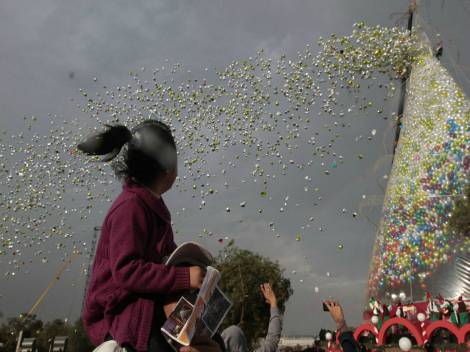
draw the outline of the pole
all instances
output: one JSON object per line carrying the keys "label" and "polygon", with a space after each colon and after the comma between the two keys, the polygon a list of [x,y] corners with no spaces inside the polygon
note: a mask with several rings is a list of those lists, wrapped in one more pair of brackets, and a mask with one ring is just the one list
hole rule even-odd
{"label": "pole", "polygon": [[89,258],[87,259],[89,260],[87,270],[85,284],[83,296],[82,300],[82,304],[80,316],[83,316],[83,313],[85,305],[86,294],[88,287],[91,275],[92,268],[94,256],[95,254],[95,249],[98,237],[101,231],[102,227],[98,226],[95,226],[94,228],[92,241]]}
{"label": "pole", "polygon": [[21,346],[23,338],[23,334],[24,334],[23,330],[22,330],[19,332],[18,339],[16,347],[15,352],[20,352],[21,350]]}
{"label": "pole", "polygon": [[378,338],[379,332],[378,328],[378,324],[376,323],[373,324],[374,328],[374,333],[376,341],[377,345],[379,341]]}
{"label": "pole", "polygon": [[[401,80],[400,99],[398,111],[398,115],[396,132],[393,151],[393,155],[395,155],[396,147],[397,147],[400,134],[400,128],[402,116],[403,116],[405,99],[406,93],[406,85],[407,79],[405,75]],[[412,28],[413,18],[413,14],[414,8],[410,6],[409,10],[408,11],[409,15],[408,22],[408,29],[411,34]],[[411,74],[411,67],[409,72],[408,75]]]}

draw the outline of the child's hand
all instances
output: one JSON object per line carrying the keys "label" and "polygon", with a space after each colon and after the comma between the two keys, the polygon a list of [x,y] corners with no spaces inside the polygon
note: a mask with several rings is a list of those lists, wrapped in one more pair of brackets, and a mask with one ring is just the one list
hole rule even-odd
{"label": "child's hand", "polygon": [[200,289],[204,280],[206,274],[206,270],[198,266],[193,266],[189,268],[190,270],[190,288],[193,288]]}

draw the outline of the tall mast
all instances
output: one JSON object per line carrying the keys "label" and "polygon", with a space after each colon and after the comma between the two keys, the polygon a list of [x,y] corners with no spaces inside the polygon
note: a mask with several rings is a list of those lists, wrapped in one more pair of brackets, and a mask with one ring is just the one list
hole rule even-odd
{"label": "tall mast", "polygon": [[[411,67],[409,73],[404,74],[401,80],[400,98],[398,112],[396,128],[396,132],[393,149],[393,155],[395,155],[396,148],[398,144],[400,133],[401,120],[403,115],[406,92],[406,88],[407,76],[411,74]],[[412,28],[413,18],[413,13],[415,9],[415,6],[411,5],[408,9],[408,29],[411,35]]]}
{"label": "tall mast", "polygon": [[93,261],[95,253],[95,250],[97,239],[101,231],[102,227],[98,226],[97,225],[94,229],[91,247],[88,258],[87,259],[89,260],[86,275],[86,279],[84,291],[83,295],[81,312],[80,316],[82,317],[83,316],[83,312],[85,305],[86,294],[88,287],[92,269]]}

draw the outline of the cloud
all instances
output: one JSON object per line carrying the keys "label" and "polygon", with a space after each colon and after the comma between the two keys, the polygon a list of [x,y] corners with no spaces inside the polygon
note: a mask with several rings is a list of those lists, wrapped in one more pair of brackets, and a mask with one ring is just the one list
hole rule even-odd
{"label": "cloud", "polygon": [[[47,0],[40,2],[27,0],[2,3],[0,18],[0,39],[2,43],[2,58],[0,65],[2,117],[0,121],[2,129],[17,135],[18,119],[35,114],[40,120],[38,133],[49,136],[53,127],[49,123],[53,115],[77,117],[85,124],[91,120],[76,105],[87,103],[79,89],[93,96],[124,86],[137,84],[128,73],[139,71],[139,77],[151,80],[153,69],[180,63],[177,84],[188,79],[208,77],[220,85],[212,67],[222,70],[233,62],[253,58],[262,47],[266,58],[272,58],[275,66],[280,56],[286,54],[289,60],[295,60],[308,49],[315,56],[318,50],[317,41],[319,36],[350,35],[353,22],[394,26],[388,15],[407,8],[409,0],[379,3],[371,0],[337,1],[272,0],[210,1],[88,1],[74,2]],[[300,131],[302,142],[316,135],[316,147],[335,139],[332,150],[344,154],[344,162],[326,178],[324,170],[333,168],[319,153],[314,157],[314,146],[300,143],[284,154],[295,164],[282,160],[288,166],[285,177],[278,167],[279,157],[273,157],[275,165],[263,165],[269,175],[265,198],[261,197],[262,179],[249,176],[256,162],[233,159],[236,154],[243,155],[243,146],[217,152],[207,158],[207,170],[216,170],[220,160],[227,174],[209,172],[210,178],[187,174],[187,180],[164,196],[173,216],[176,243],[192,240],[198,241],[216,254],[225,245],[217,243],[219,238],[234,238],[238,247],[255,251],[281,263],[286,269],[285,275],[291,279],[294,290],[285,318],[284,332],[310,334],[333,325],[330,317],[321,313],[321,301],[331,294],[343,304],[349,322],[361,322],[365,284],[375,232],[362,218],[353,219],[351,213],[357,211],[361,195],[374,193],[373,164],[382,151],[378,136],[369,143],[364,136],[374,128],[381,129],[387,122],[361,116],[341,119],[318,115],[319,109],[316,105],[310,113],[309,129]],[[81,211],[86,218],[73,224],[74,243],[57,253],[58,236],[43,242],[32,257],[31,274],[24,279],[12,276],[7,285],[2,285],[2,305],[5,317],[16,316],[18,310],[28,311],[37,300],[39,288],[54,277],[65,251],[70,252],[73,245],[84,247],[83,242],[90,244],[93,226],[100,226],[110,202],[95,202],[88,210],[85,192],[77,194],[68,189],[64,196],[77,199],[66,206]],[[44,321],[66,315],[70,308],[70,302],[62,298],[71,294],[71,282],[76,282],[82,267],[81,259],[71,263],[71,273],[62,275],[56,291],[38,307],[38,314]],[[465,39],[467,20],[451,21],[459,30],[446,36],[458,44],[462,58],[470,57]],[[443,10],[438,6],[432,15],[446,23],[451,16],[461,14],[447,1]],[[345,124],[338,138],[326,132],[324,125]],[[267,143],[287,134],[283,129],[275,138],[258,132],[265,153]],[[202,183],[218,192],[213,195],[200,197]],[[59,222],[61,217],[55,214],[47,219],[47,227]],[[370,95],[373,88],[358,94],[358,99]],[[312,167],[302,169],[297,166],[313,160]],[[345,94],[346,101],[355,101],[355,94]],[[51,260],[42,266],[41,258],[46,254]],[[158,80],[164,80],[167,72],[157,74]],[[361,163],[356,158],[360,151],[365,157]],[[81,306],[76,304],[74,309],[77,319]],[[119,182],[115,181],[111,187],[117,186],[116,195],[120,192]],[[283,84],[282,79],[273,80],[272,84]],[[234,160],[236,167],[227,165],[229,160]],[[365,140],[354,141],[362,133]],[[212,236],[203,233],[203,229],[213,232]],[[57,304],[58,294],[61,299],[61,308]],[[245,209],[238,205],[246,200]]]}

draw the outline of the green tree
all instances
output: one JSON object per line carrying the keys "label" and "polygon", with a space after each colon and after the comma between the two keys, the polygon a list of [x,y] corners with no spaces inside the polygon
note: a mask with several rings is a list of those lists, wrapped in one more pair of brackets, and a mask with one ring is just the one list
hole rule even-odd
{"label": "green tree", "polygon": [[470,185],[465,192],[465,197],[460,199],[456,200],[452,215],[449,222],[451,229],[458,233],[468,237],[470,234]]}
{"label": "green tree", "polygon": [[83,320],[81,316],[75,323],[73,327],[70,328],[70,334],[67,351],[70,352],[88,352],[93,351],[96,347],[91,342],[84,328]]}
{"label": "green tree", "polygon": [[0,328],[0,333],[1,341],[5,344],[9,344],[3,349],[7,352],[12,352],[16,349],[17,338],[20,331],[24,331],[24,337],[27,338],[29,337],[36,338],[40,335],[43,327],[43,322],[37,319],[35,314],[30,315],[25,320],[27,313],[23,313],[18,317],[13,317],[7,318],[7,322],[2,324]]}
{"label": "green tree", "polygon": [[55,319],[51,322],[47,322],[44,326],[43,330],[39,336],[37,342],[37,349],[42,352],[47,352],[49,349],[49,347],[56,336],[68,336],[68,330],[65,326],[65,323],[63,319]]}
{"label": "green tree", "polygon": [[221,325],[220,331],[232,325],[240,326],[243,330],[250,349],[258,339],[266,337],[270,316],[270,308],[265,300],[259,285],[266,283],[270,283],[276,295],[281,316],[285,310],[285,305],[292,293],[290,279],[282,277],[285,270],[277,261],[273,261],[256,253],[233,246],[233,239],[219,254],[215,259],[213,265],[222,274],[218,286],[234,304]]}
{"label": "green tree", "polygon": [[8,345],[5,350],[7,352],[14,352],[16,347],[18,335],[20,331],[24,332],[23,338],[37,338],[36,349],[40,352],[48,352],[49,348],[53,341],[57,336],[68,336],[67,352],[90,352],[96,348],[91,342],[86,333],[83,325],[83,321],[81,317],[77,319],[73,326],[66,326],[62,319],[55,319],[51,322],[45,324],[40,320],[36,320],[36,315],[32,315],[25,320],[21,317],[26,315],[25,313],[18,318],[8,318],[6,324],[2,323],[0,330],[0,341],[5,344],[10,339]]}

